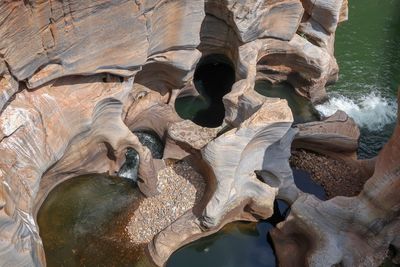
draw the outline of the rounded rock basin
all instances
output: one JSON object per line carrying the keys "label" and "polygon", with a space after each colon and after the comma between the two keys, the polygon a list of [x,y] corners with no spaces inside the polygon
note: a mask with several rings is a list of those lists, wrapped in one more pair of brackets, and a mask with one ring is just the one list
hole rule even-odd
{"label": "rounded rock basin", "polygon": [[117,177],[96,174],[76,177],[62,183],[52,190],[41,207],[38,214],[37,219],[44,248],[48,267],[58,266],[135,266],[131,263],[142,261],[141,249],[130,246],[128,238],[124,231],[129,215],[138,205],[142,196],[138,189],[130,180]]}
{"label": "rounded rock basin", "polygon": [[[269,236],[269,231],[276,226],[276,224],[284,220],[289,213],[290,209],[286,202],[277,199],[274,204],[274,213],[272,217],[257,223],[241,222],[234,222],[227,225],[218,232],[209,236],[202,238],[187,245],[175,252],[170,258],[167,263],[167,267],[202,267],[206,266],[225,267],[273,267],[278,266],[272,242]],[[304,192],[309,193],[322,200],[326,200],[326,194],[323,188],[312,180],[309,173],[301,170],[293,169],[294,179],[297,187]]]}
{"label": "rounded rock basin", "polygon": [[307,99],[301,96],[297,95],[293,87],[286,83],[272,84],[268,81],[264,80],[257,80],[254,88],[256,92],[262,95],[269,97],[277,98],[286,99],[291,110],[293,114],[294,119],[294,123],[302,123],[319,120],[319,114],[318,112]]}
{"label": "rounded rock basin", "polygon": [[[37,218],[46,255],[47,266],[124,266],[153,267],[144,251],[144,247],[131,246],[125,228],[131,215],[139,205],[142,196],[138,189],[131,180],[95,174],[76,177],[62,183],[51,191],[39,211]],[[279,222],[287,216],[289,209],[287,204],[280,200],[276,200],[274,210],[274,215],[267,220],[256,223],[237,222],[231,223],[222,228],[219,232],[191,243],[174,253],[167,263],[167,267],[195,267],[199,266],[234,267],[256,267],[277,266],[276,259],[268,232]],[[301,190],[313,194],[321,199],[325,199],[325,194],[322,188],[311,180],[309,174],[298,170],[294,170],[294,176],[296,184]]]}
{"label": "rounded rock basin", "polygon": [[222,124],[225,114],[224,104],[222,100],[223,96],[230,92],[231,88],[235,81],[235,72],[232,61],[224,55],[220,54],[213,54],[203,57],[199,62],[195,72],[193,81],[196,89],[199,95],[193,96],[177,97],[175,104],[175,108],[180,117],[184,119],[188,119],[201,126],[206,127],[217,127]]}

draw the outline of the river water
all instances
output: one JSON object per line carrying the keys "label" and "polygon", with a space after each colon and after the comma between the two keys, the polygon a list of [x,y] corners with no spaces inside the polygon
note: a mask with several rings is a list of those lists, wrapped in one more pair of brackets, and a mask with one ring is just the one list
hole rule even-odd
{"label": "river water", "polygon": [[316,107],[322,114],[329,115],[339,109],[343,110],[351,116],[361,128],[362,135],[360,142],[359,157],[368,158],[376,155],[393,132],[397,111],[396,97],[400,82],[400,0],[350,0],[349,5],[349,20],[338,27],[336,34],[335,53],[340,69],[338,82],[332,86],[328,87],[327,90],[331,98],[329,102]]}

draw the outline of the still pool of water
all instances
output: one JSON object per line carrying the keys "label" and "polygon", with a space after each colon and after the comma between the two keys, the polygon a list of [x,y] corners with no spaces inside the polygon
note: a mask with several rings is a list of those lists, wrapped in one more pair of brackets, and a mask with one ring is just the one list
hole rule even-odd
{"label": "still pool of water", "polygon": [[51,191],[39,211],[37,218],[38,224],[46,255],[47,266],[51,267],[62,266],[135,266],[131,262],[138,262],[143,256],[138,248],[130,247],[124,229],[128,219],[125,215],[134,210],[142,197],[139,191],[130,180],[102,175],[87,175],[70,179],[62,183]]}
{"label": "still pool of water", "polygon": [[[237,222],[231,223],[222,228],[219,232],[196,241],[182,248],[173,254],[167,263],[167,267],[184,267],[188,266],[195,267],[211,266],[222,267],[274,267],[278,265],[273,248],[273,245],[268,233],[272,229],[280,222],[284,220],[290,211],[289,207],[283,200],[277,200],[274,204],[274,213],[272,217],[266,220],[256,223]],[[323,188],[312,180],[310,174],[304,171],[293,169],[295,183],[298,188],[304,192],[312,194],[322,200],[326,200],[326,194]]]}
{"label": "still pool of water", "polygon": [[195,96],[178,97],[175,102],[175,108],[180,117],[184,119],[188,119],[201,126],[206,127],[217,127],[221,125],[225,115],[225,111],[222,99],[224,95],[230,92],[231,88],[235,81],[235,71],[233,67],[233,63],[225,56],[220,54],[211,54],[201,59],[195,71],[193,79],[195,87],[199,95]]}
{"label": "still pool of water", "polygon": [[298,95],[290,84],[284,83],[276,84],[272,84],[268,81],[262,80],[258,80],[255,84],[255,91],[264,96],[271,97],[286,99],[290,108],[292,111],[294,119],[294,123],[303,123],[312,121],[319,120],[319,116],[317,111],[306,98]]}
{"label": "still pool of water", "polygon": [[179,267],[183,266],[198,267],[210,266],[227,267],[265,267],[276,266],[276,259],[270,242],[267,236],[268,231],[274,227],[271,223],[265,221],[257,224],[253,223],[238,222],[229,224],[216,234],[201,239],[177,251],[170,259],[167,264],[167,267]]}
{"label": "still pool of water", "polygon": [[[130,244],[125,228],[133,211],[138,207],[142,196],[131,180],[103,175],[88,175],[73,178],[62,183],[52,190],[40,209],[37,218],[48,266],[116,266],[153,267],[143,250],[145,247],[135,247]],[[235,222],[223,227],[220,232],[192,243],[173,254],[167,265],[168,267],[205,266],[246,266],[251,267],[276,266],[276,260],[271,241],[268,237],[268,231],[287,216],[290,207],[283,201],[277,200],[274,207],[274,215],[267,220],[256,223]],[[294,170],[296,184],[302,191],[317,195],[320,199],[325,199],[325,194],[322,188],[311,180],[308,173]]]}

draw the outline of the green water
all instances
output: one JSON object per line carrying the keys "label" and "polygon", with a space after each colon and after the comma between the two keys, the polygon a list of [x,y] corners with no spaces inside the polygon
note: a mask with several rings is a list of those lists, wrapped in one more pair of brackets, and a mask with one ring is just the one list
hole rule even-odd
{"label": "green water", "polygon": [[349,20],[341,24],[338,28],[336,33],[335,54],[340,68],[339,81],[334,85],[327,89],[331,92],[339,92],[344,95],[358,97],[369,93],[374,90],[378,90],[383,96],[391,98],[395,97],[400,83],[400,1],[396,0],[349,0]]}
{"label": "green water", "polygon": [[332,105],[325,105],[326,113],[331,113],[338,108],[345,111],[356,120],[361,127],[361,136],[359,154],[360,158],[368,158],[376,155],[392,134],[395,124],[397,106],[396,102],[397,90],[400,84],[400,0],[349,0],[349,20],[338,27],[336,34],[335,53],[340,69],[338,82],[326,89],[333,99]]}
{"label": "green water", "polygon": [[232,223],[226,226],[219,232],[211,236],[203,238],[177,251],[170,259],[167,264],[167,267],[178,267],[182,266],[199,267],[211,266],[222,267],[264,267],[275,266],[275,257],[271,246],[267,240],[268,238],[267,234],[269,230],[273,228],[272,224],[266,221],[258,224],[240,222]]}
{"label": "green water", "polygon": [[307,99],[303,97],[296,94],[294,88],[290,85],[286,83],[276,84],[272,84],[269,82],[264,80],[260,80],[255,82],[255,91],[265,96],[269,97],[273,97],[285,99],[288,101],[288,104],[292,111],[294,119],[294,123],[303,123],[318,120],[319,118],[318,113]]}
{"label": "green water", "polygon": [[141,197],[140,193],[130,180],[102,175],[88,175],[74,178],[62,183],[52,190],[39,211],[37,219],[46,255],[47,267],[66,266],[143,266],[132,264],[142,260],[143,256],[139,248],[131,247],[124,232],[124,228],[129,218],[124,215],[128,209],[131,213],[138,206]]}

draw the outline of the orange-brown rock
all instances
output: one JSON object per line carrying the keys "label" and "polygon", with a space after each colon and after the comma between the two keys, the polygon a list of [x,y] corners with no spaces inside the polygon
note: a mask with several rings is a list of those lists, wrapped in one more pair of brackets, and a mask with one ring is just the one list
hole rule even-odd
{"label": "orange-brown rock", "polygon": [[[379,266],[386,256],[389,246],[393,246],[398,254],[400,247],[400,204],[400,196],[398,192],[400,185],[400,135],[400,115],[397,125],[392,136],[377,157],[374,173],[364,186],[363,190],[356,197],[336,197],[327,201],[323,202],[315,198],[304,195],[296,199],[292,205],[289,217],[283,222],[279,224],[277,229],[272,232],[272,236],[280,264],[284,266],[291,266],[295,263],[305,266],[331,266],[339,264],[343,266]],[[398,255],[395,260],[398,264]]]}
{"label": "orange-brown rock", "polygon": [[[292,115],[285,101],[264,97],[254,91],[256,79],[264,79],[274,82],[287,81],[302,95],[316,103],[326,97],[325,85],[337,78],[338,69],[333,51],[334,33],[338,23],[346,18],[347,0],[314,1],[286,0],[267,1],[251,0],[240,1],[196,0],[145,0],[127,1],[91,0],[87,1],[5,0],[0,3],[0,262],[6,266],[45,266],[45,256],[35,218],[40,205],[52,188],[66,179],[86,173],[116,173],[124,161],[126,148],[133,148],[140,154],[139,189],[148,196],[157,194],[157,178],[165,160],[186,158],[208,181],[206,192],[199,204],[178,218],[155,236],[148,247],[154,262],[161,266],[175,250],[188,242],[217,231],[226,223],[236,220],[255,220],[269,217],[273,211],[273,201],[277,196],[292,203],[292,213],[305,212],[311,216],[310,223],[319,218],[313,212],[318,208],[330,216],[329,202],[340,208],[342,199],[320,204],[311,197],[300,192],[295,185],[288,161],[292,140],[297,132],[297,143],[305,142],[319,148],[326,145],[326,138],[340,134],[326,121],[322,123],[329,131],[317,131],[313,124],[291,129]],[[175,111],[175,99],[197,92],[192,77],[200,58],[211,54],[221,54],[231,61],[235,74],[235,82],[229,93],[224,96],[225,117],[222,127],[206,129],[182,120]],[[363,190],[367,193],[351,205],[355,214],[365,208],[367,216],[360,219],[360,225],[369,220],[370,212],[376,220],[369,227],[376,233],[378,243],[394,229],[385,228],[390,208],[396,212],[395,198],[389,188],[390,178],[373,188],[382,176],[383,164],[389,168],[389,157],[397,151],[386,149],[384,163],[378,160],[376,173]],[[134,134],[133,130],[153,130],[167,143],[163,160],[155,160]],[[329,150],[339,154],[348,149],[353,152],[358,133],[354,130],[334,144],[329,143]],[[333,259],[340,254],[323,244],[317,245]],[[369,207],[370,197],[382,201],[382,207]],[[302,220],[290,215],[287,224],[302,225]],[[348,219],[345,215],[337,224],[360,229],[344,223]],[[320,263],[313,255],[303,261]],[[319,234],[317,224],[308,227]],[[299,208],[308,205],[312,207],[308,212]],[[392,244],[398,247],[399,239],[393,239]],[[335,240],[329,234],[325,240]],[[262,173],[258,180],[255,171]],[[362,250],[354,250],[354,257]]]}

